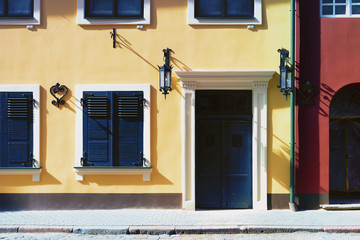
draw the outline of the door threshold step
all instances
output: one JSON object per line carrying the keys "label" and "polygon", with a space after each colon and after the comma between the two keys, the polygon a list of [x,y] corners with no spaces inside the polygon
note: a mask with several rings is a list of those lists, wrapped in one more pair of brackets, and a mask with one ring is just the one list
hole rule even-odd
{"label": "door threshold step", "polygon": [[327,210],[360,210],[360,204],[323,204],[319,206],[321,207],[320,208]]}

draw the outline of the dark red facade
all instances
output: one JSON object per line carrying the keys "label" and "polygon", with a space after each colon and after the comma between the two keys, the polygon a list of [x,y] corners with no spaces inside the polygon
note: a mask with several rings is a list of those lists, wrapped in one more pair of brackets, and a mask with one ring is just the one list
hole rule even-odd
{"label": "dark red facade", "polygon": [[[297,11],[298,18],[297,31],[297,59],[298,83],[299,89],[297,95],[297,134],[296,193],[301,208],[318,208],[321,203],[329,203],[329,150],[329,110],[331,101],[335,93],[341,88],[349,84],[360,82],[360,68],[359,64],[360,56],[360,18],[320,18],[320,0],[300,0]],[[317,88],[316,94],[311,98],[315,101],[313,105],[304,105],[300,103],[306,94],[301,92],[301,86],[308,81]]]}

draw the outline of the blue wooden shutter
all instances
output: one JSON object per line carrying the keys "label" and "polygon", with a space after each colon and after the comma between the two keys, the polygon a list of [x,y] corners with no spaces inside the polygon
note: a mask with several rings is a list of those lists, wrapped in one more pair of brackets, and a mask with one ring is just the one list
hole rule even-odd
{"label": "blue wooden shutter", "polygon": [[121,166],[143,166],[143,96],[143,92],[137,91],[131,92],[116,92],[116,100],[115,100],[117,112],[114,127],[114,133],[116,137],[114,140],[114,158],[117,162],[114,164]]}
{"label": "blue wooden shutter", "polygon": [[113,166],[112,149],[112,117],[113,113],[112,108],[112,101],[113,97],[111,92],[84,92],[83,99],[84,106],[83,119],[83,148],[84,152],[83,159],[83,166]]}
{"label": "blue wooden shutter", "polygon": [[32,93],[10,92],[12,93],[0,93],[0,143],[1,155],[0,160],[1,167],[32,167],[33,162],[32,158],[33,140],[32,99]]}

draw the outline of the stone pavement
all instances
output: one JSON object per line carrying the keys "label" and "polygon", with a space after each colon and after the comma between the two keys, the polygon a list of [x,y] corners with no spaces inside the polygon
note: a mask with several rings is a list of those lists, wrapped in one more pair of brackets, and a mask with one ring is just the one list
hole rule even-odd
{"label": "stone pavement", "polygon": [[55,232],[70,233],[93,234],[151,234],[155,235],[164,234],[170,235],[175,234],[220,234],[253,233],[294,232],[304,231],[309,232],[345,232],[360,233],[360,210],[338,211],[315,210],[292,212],[288,210],[273,210],[265,211],[243,210],[214,210],[198,211],[139,209],[124,209],[120,210],[70,210],[48,211],[8,211],[0,212],[0,232],[6,233],[11,232],[29,233],[32,232]]}

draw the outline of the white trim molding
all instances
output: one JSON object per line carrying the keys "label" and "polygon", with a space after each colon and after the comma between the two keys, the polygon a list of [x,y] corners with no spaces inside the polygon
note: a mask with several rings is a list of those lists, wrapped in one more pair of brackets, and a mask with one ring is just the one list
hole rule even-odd
{"label": "white trim molding", "polygon": [[32,181],[40,181],[40,178],[41,168],[0,168],[0,175],[32,175]]}
{"label": "white trim molding", "polygon": [[136,19],[128,18],[123,18],[119,19],[117,18],[103,19],[89,18],[85,18],[85,0],[77,0],[77,24],[82,25],[149,25],[150,23],[151,11],[151,3],[150,5],[151,0],[144,0],[143,18],[134,18]]}
{"label": "white trim molding", "polygon": [[252,161],[253,169],[253,177],[252,181],[253,189],[253,209],[258,210],[267,210],[267,86],[275,71],[175,71],[177,77],[181,80],[183,88],[183,99],[182,103],[183,113],[183,145],[182,178],[183,209],[190,210],[195,210],[195,103],[195,90],[203,89],[232,90],[252,90],[253,96],[252,110],[253,114],[252,127],[253,138],[252,149],[253,157]]}
{"label": "white trim molding", "polygon": [[4,18],[0,18],[0,25],[40,25],[41,1],[39,0],[34,0],[33,4],[33,17],[31,18]]}
{"label": "white trim molding", "polygon": [[198,18],[195,17],[195,0],[188,0],[188,24],[191,25],[261,25],[262,23],[262,0],[254,0],[254,17],[252,18],[236,19],[224,19],[218,18],[214,19]]}
{"label": "white trim molding", "polygon": [[33,181],[40,181],[40,174],[41,170],[40,165],[40,85],[0,85],[0,92],[33,92],[33,102],[34,100],[33,109],[33,147],[32,152],[34,160],[35,159],[33,168],[0,168],[0,175],[33,175]]}
{"label": "white trim molding", "polygon": [[150,175],[152,171],[152,168],[150,167],[138,168],[140,167],[134,168],[115,168],[117,167],[111,168],[99,168],[81,167],[77,167],[75,168],[76,176],[76,180],[79,181],[83,181],[84,174],[85,175],[142,175],[143,177],[143,181],[150,181]]}
{"label": "white trim molding", "polygon": [[[76,116],[76,154],[75,165],[76,179],[79,181],[83,181],[83,175],[90,175],[113,174],[111,175],[129,174],[133,175],[136,174],[143,175],[144,181],[150,181],[151,166],[150,141],[150,108],[151,104],[150,97],[150,84],[98,84],[93,85],[76,85],[76,103],[77,107]],[[143,158],[145,159],[143,169],[139,168],[128,168],[116,167],[100,168],[82,167],[81,163],[81,159],[83,155],[83,114],[81,102],[84,91],[142,91],[144,95],[144,108],[143,131]]]}

